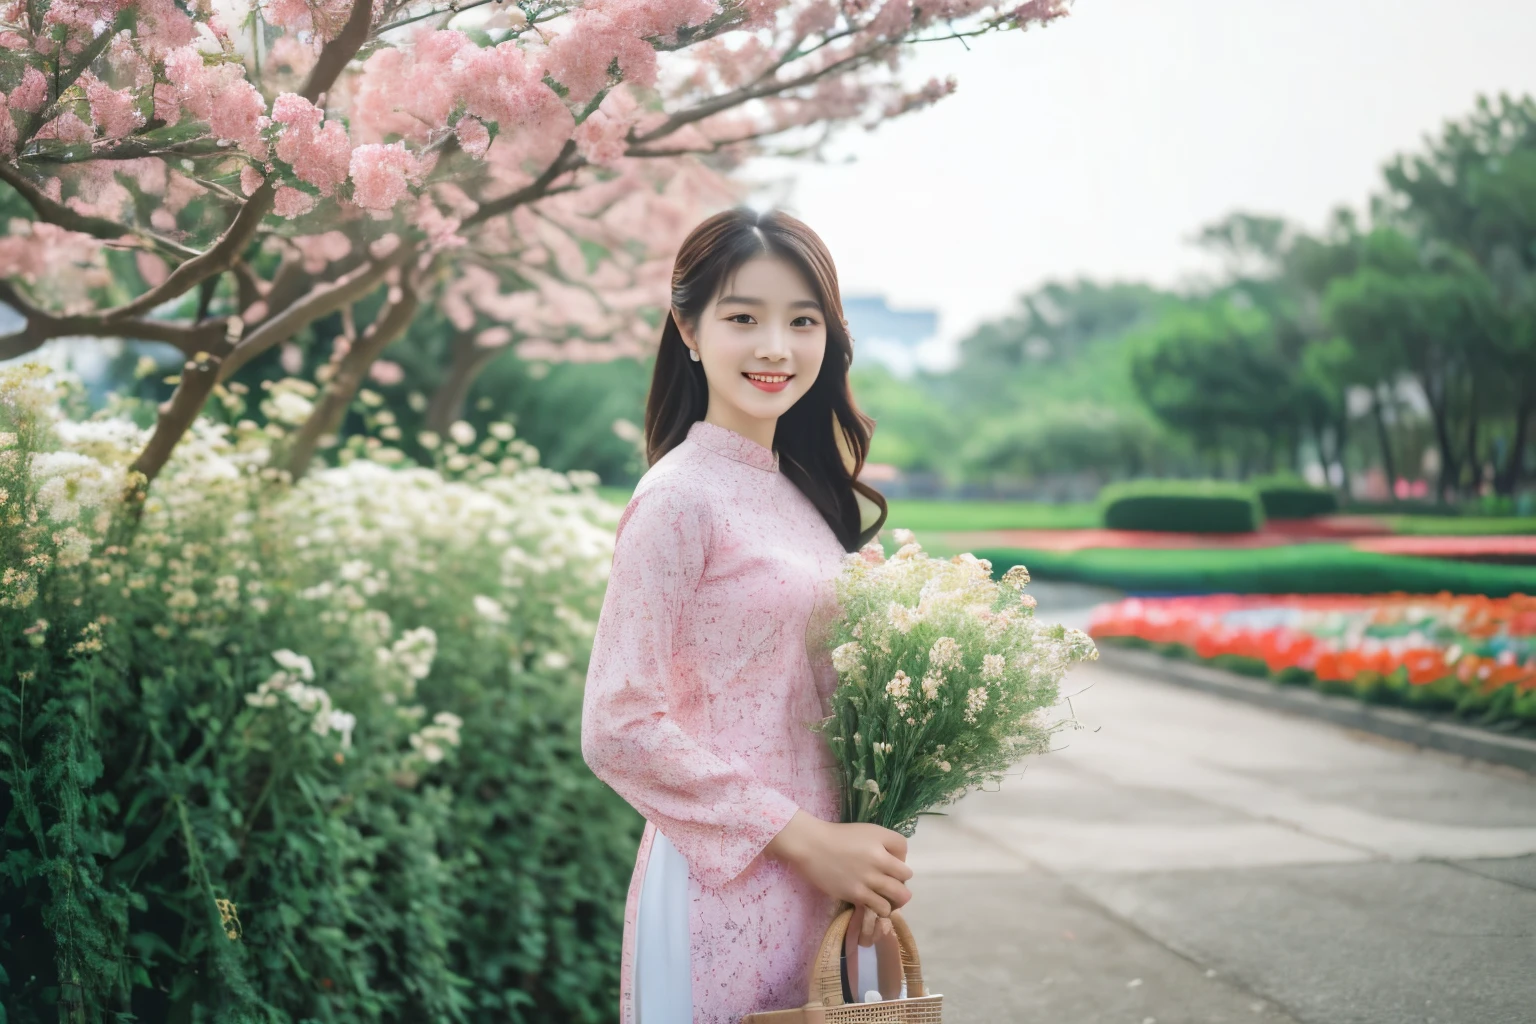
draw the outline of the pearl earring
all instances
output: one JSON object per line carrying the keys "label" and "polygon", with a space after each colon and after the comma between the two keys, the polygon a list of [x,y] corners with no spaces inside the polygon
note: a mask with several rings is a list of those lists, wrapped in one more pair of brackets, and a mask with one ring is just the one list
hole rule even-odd
{"label": "pearl earring", "polygon": [[696,362],[700,361],[700,356],[697,350],[690,348],[689,351],[691,359]]}

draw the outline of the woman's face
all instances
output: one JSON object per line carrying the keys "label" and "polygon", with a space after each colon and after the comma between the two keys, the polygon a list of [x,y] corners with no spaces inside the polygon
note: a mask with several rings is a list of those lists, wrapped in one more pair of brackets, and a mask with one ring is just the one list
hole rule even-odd
{"label": "woman's face", "polygon": [[800,399],[817,379],[826,349],[826,318],[813,289],[794,266],[778,256],[758,256],[743,264],[701,315],[694,331],[679,321],[685,344],[698,351],[709,386],[709,418],[748,436],[766,434],[769,446],[777,419]]}

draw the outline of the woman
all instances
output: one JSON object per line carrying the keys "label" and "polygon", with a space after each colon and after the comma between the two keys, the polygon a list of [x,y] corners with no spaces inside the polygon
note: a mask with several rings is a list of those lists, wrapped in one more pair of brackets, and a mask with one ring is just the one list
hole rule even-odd
{"label": "woman", "polygon": [[[792,216],[737,208],[706,219],[685,239],[674,266],[671,305],[657,355],[645,422],[650,466],[620,518],[611,575],[595,635],[582,715],[582,752],[593,771],[647,818],[626,906],[620,992],[621,1024],[734,1024],[742,1014],[801,1006],[807,997],[810,961],[840,900],[855,905],[861,945],[893,942],[888,915],[909,901],[905,838],[876,824],[842,824],[830,751],[808,725],[822,718],[836,675],[818,637],[837,610],[832,584],[843,556],[874,536],[886,519],[885,499],[857,479],[874,423],[853,404],[846,378],[852,355],[832,259],[816,234]],[[860,497],[870,504],[874,522],[862,528]]]}

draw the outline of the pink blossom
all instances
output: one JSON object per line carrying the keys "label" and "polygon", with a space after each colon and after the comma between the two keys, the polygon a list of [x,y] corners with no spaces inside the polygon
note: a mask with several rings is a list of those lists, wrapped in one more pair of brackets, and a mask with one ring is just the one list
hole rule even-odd
{"label": "pink blossom", "polygon": [[462,220],[476,212],[480,206],[460,186],[452,182],[438,182],[433,187],[434,197],[455,216]]}
{"label": "pink blossom", "polygon": [[279,359],[281,365],[285,372],[292,376],[298,375],[303,367],[303,351],[299,346],[291,342],[284,342],[281,347]]}
{"label": "pink blossom", "polygon": [[404,369],[397,363],[381,359],[374,362],[369,369],[369,375],[376,383],[386,387],[398,385],[404,380]]}
{"label": "pink blossom", "polygon": [[274,211],[277,215],[290,219],[308,213],[313,209],[315,204],[314,197],[298,189],[288,186],[281,186],[276,191],[274,202]]}
{"label": "pink blossom", "polygon": [[116,177],[116,167],[110,161],[91,161],[74,165],[73,170],[76,186],[76,195],[67,200],[66,205],[84,215],[115,219],[120,219],[132,196]]}
{"label": "pink blossom", "polygon": [[71,111],[67,111],[43,125],[35,134],[36,139],[54,139],[70,145],[88,142],[94,137],[94,130]]}
{"label": "pink blossom", "polygon": [[838,6],[835,0],[814,0],[796,13],[791,35],[797,38],[801,36],[826,33],[836,25],[839,13]]}
{"label": "pink blossom", "polygon": [[490,349],[504,347],[512,341],[513,333],[509,328],[503,325],[497,325],[482,330],[475,336],[474,343],[476,347]]}
{"label": "pink blossom", "polygon": [[260,133],[267,123],[265,103],[260,94],[243,76],[243,67],[231,61],[207,66],[202,55],[195,47],[185,46],[168,53],[165,62],[165,75],[177,89],[176,97],[180,105],[197,117],[208,122],[211,131],[219,139],[234,142],[251,155],[259,159],[267,158],[267,145]]}
{"label": "pink blossom", "polygon": [[133,35],[121,34],[114,37],[108,51],[108,62],[118,77],[130,87],[136,89],[152,84],[154,79],[152,68],[135,44]]}
{"label": "pink blossom", "polygon": [[181,106],[179,98],[179,91],[174,84],[157,82],[153,88],[154,114],[155,119],[162,121],[168,125],[175,125],[181,118]]}
{"label": "pink blossom", "polygon": [[473,117],[465,117],[460,119],[455,129],[458,142],[462,150],[472,157],[478,159],[483,157],[491,142],[490,134],[484,123]]}
{"label": "pink blossom", "polygon": [[106,138],[113,140],[120,139],[130,134],[144,123],[144,119],[137,109],[135,98],[130,90],[115,90],[87,72],[81,78],[89,102],[92,118],[98,131]]}
{"label": "pink blossom", "polygon": [[110,25],[115,18],[121,5],[117,0],[53,0],[43,20],[43,26],[64,26],[72,37],[66,44],[66,50],[77,53],[96,33],[98,25]]}
{"label": "pink blossom", "polygon": [[157,207],[151,212],[150,219],[151,226],[160,231],[169,233],[176,230],[177,224],[175,215],[163,207]]}
{"label": "pink blossom", "polygon": [[283,124],[275,148],[276,156],[291,165],[299,179],[316,186],[323,196],[328,196],[347,178],[351,153],[350,143],[340,123],[334,120],[327,121],[321,129],[323,111],[301,96],[291,93],[282,93],[273,103],[272,121]]}
{"label": "pink blossom", "polygon": [[263,9],[264,19],[271,25],[292,30],[306,30],[313,28],[313,21],[309,7],[305,0],[269,0]]}
{"label": "pink blossom", "polygon": [[344,258],[352,251],[352,244],[349,238],[339,230],[333,230],[317,235],[294,236],[290,241],[301,255],[303,269],[306,273],[315,274],[322,272],[328,263]]}
{"label": "pink blossom", "polygon": [[173,214],[179,213],[191,200],[207,191],[206,187],[179,172],[171,171],[163,205],[166,210]]}
{"label": "pink blossom", "polygon": [[48,85],[46,76],[37,68],[29,65],[23,74],[21,81],[9,96],[8,104],[11,109],[30,113],[34,113],[42,109],[48,98]]}
{"label": "pink blossom", "polygon": [[135,7],[138,20],[133,39],[146,57],[152,61],[158,61],[171,51],[192,42],[196,35],[195,24],[189,16],[178,8],[174,0],[137,0]]}
{"label": "pink blossom", "polygon": [[467,240],[456,233],[461,221],[456,217],[445,217],[433,202],[430,196],[423,192],[411,209],[409,220],[427,236],[429,250],[436,251],[463,246]]}
{"label": "pink blossom", "polygon": [[462,32],[422,29],[414,35],[409,49],[386,48],[376,51],[364,65],[352,111],[353,132],[360,142],[378,142],[392,133],[409,142],[424,143],[432,130],[446,127],[457,98],[456,93],[462,73],[459,69],[460,56],[481,52]]}
{"label": "pink blossom", "polygon": [[376,260],[381,260],[386,258],[400,246],[400,238],[395,232],[389,232],[369,244],[368,249],[370,256]]}
{"label": "pink blossom", "polygon": [[264,175],[253,166],[248,164],[242,168],[240,178],[240,185],[243,194],[249,197],[258,189],[265,180]]}
{"label": "pink blossom", "polygon": [[621,85],[607,95],[597,109],[578,126],[573,136],[583,157],[594,164],[613,164],[623,157],[627,147],[626,137],[639,112],[638,104],[629,90]]}
{"label": "pink blossom", "polygon": [[294,75],[305,75],[312,69],[319,55],[314,44],[302,41],[290,34],[282,36],[273,42],[269,54],[270,67],[287,67]]}
{"label": "pink blossom", "polygon": [[140,191],[147,195],[159,196],[165,192],[168,182],[168,175],[165,161],[157,157],[145,157],[128,160],[117,161],[117,173],[134,179]]}
{"label": "pink blossom", "polygon": [[135,263],[140,275],[148,286],[152,288],[157,286],[165,280],[169,273],[168,266],[162,258],[154,254],[140,250],[135,253]]}
{"label": "pink blossom", "polygon": [[890,118],[915,110],[924,108],[953,93],[957,87],[957,79],[951,74],[942,81],[937,78],[932,78],[919,90],[912,92],[904,92],[886,104],[884,111],[885,117]]}
{"label": "pink blossom", "polygon": [[33,221],[12,221],[11,234],[0,238],[0,277],[25,279],[31,282],[67,275],[81,266],[98,262],[102,244],[90,236],[64,229],[49,223]]}
{"label": "pink blossom", "polygon": [[0,33],[0,49],[5,49],[17,51],[23,51],[30,48],[30,43],[25,37],[15,31],[7,30]]}
{"label": "pink blossom", "polygon": [[608,67],[616,59],[624,80],[647,87],[656,84],[657,55],[648,37],[674,38],[678,28],[702,24],[716,13],[715,0],[633,0],[629,3],[596,5],[582,8],[572,15],[568,26],[549,45],[540,69],[568,88],[570,101],[583,105],[608,84]]}
{"label": "pink blossom", "polygon": [[374,143],[358,146],[351,155],[350,173],[354,184],[353,199],[357,205],[377,214],[387,212],[408,193],[408,183],[420,184],[420,165],[416,157],[407,150],[402,141],[387,145]]}
{"label": "pink blossom", "polygon": [[1008,13],[1009,19],[1022,26],[1033,24],[1047,25],[1051,22],[1067,15],[1070,0],[1029,0]]}

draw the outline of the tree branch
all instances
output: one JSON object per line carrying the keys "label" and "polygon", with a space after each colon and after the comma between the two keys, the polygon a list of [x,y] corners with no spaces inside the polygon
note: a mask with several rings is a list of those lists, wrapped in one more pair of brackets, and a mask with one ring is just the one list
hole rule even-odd
{"label": "tree branch", "polygon": [[106,240],[117,240],[132,233],[131,229],[122,224],[105,218],[86,216],[61,203],[54,201],[24,175],[19,167],[7,161],[0,160],[0,180],[11,186],[33,209],[39,219],[66,229]]}
{"label": "tree branch", "polygon": [[485,203],[463,221],[460,228],[466,229],[475,226],[527,203],[550,195],[573,190],[574,186],[551,189],[549,184],[564,173],[578,169],[586,164],[586,160],[576,154],[575,140],[567,140],[559,154],[535,181],[508,195]]}
{"label": "tree branch", "polygon": [[[240,255],[271,208],[275,191],[272,177],[268,177],[247,200],[224,233],[208,251],[177,266],[164,282],[125,304],[102,314],[104,319],[112,320],[130,317],[180,296],[203,280],[227,270]],[[366,40],[372,12],[371,0],[354,0],[348,19],[341,32],[324,46],[301,92],[302,96],[312,102],[331,87],[347,63]]]}
{"label": "tree branch", "polygon": [[305,475],[322,438],[338,431],[368,369],[390,343],[408,328],[419,308],[419,292],[415,276],[408,271],[402,274],[401,284],[359,340],[351,346],[309,417],[294,437],[288,460],[290,472],[295,480]]}
{"label": "tree branch", "polygon": [[309,323],[365,296],[373,290],[391,268],[404,265],[414,254],[414,247],[402,243],[396,250],[383,260],[368,262],[335,280],[317,285],[302,299],[274,312],[251,333],[243,337],[223,360],[219,373],[219,381],[227,380],[244,365],[263,352],[288,339]]}
{"label": "tree branch", "polygon": [[26,326],[21,330],[0,337],[0,360],[11,359],[35,350],[47,341],[59,337],[116,337],[165,342],[174,345],[189,358],[200,352],[213,352],[226,332],[225,318],[203,320],[192,324],[136,319],[107,323],[94,316],[56,316],[31,304],[10,283],[0,281],[0,300],[14,308],[26,318]]}

